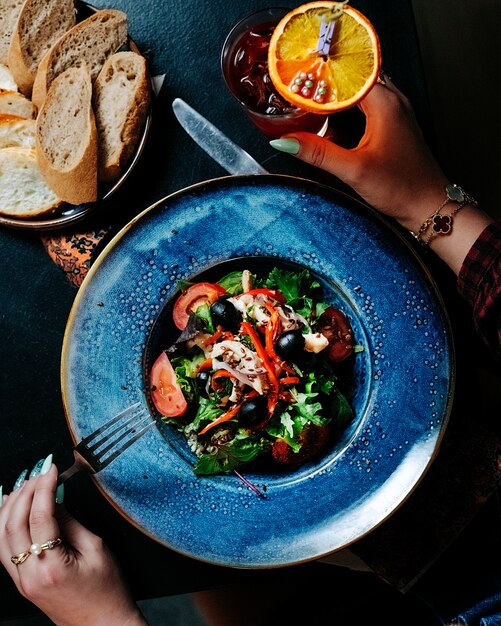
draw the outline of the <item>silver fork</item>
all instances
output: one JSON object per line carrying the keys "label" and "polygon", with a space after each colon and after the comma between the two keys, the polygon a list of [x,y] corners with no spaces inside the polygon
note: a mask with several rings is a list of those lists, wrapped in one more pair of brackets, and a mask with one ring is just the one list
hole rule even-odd
{"label": "silver fork", "polygon": [[93,474],[99,472],[114,460],[149,429],[155,424],[155,420],[147,410],[139,402],[132,405],[111,419],[98,429],[83,439],[74,449],[74,464],[59,475],[58,484],[61,484],[76,473],[83,470]]}

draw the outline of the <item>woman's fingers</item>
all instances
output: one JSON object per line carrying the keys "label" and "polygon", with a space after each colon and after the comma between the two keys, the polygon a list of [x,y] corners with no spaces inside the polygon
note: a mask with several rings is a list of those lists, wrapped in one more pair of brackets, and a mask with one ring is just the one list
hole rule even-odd
{"label": "woman's fingers", "polygon": [[[366,118],[366,129],[357,147],[353,149],[346,149],[327,139],[311,133],[293,133],[271,142],[272,146],[280,150],[293,154],[300,159],[333,174],[355,188],[360,181],[361,171],[366,169],[365,154],[369,149],[377,152],[379,146],[385,142],[387,137],[391,135],[396,116],[407,115],[411,109],[405,96],[387,79],[387,86],[377,84],[373,88],[359,105]],[[335,115],[332,122],[335,124]]]}
{"label": "woman's fingers", "polygon": [[34,485],[27,480],[14,492],[7,498],[2,509],[2,514],[0,532],[2,539],[0,543],[0,550],[2,562],[10,574],[13,578],[15,583],[19,588],[19,573],[16,565],[11,562],[11,557],[28,551],[31,544],[31,539],[28,526],[29,512],[33,496],[34,489]]}
{"label": "woman's fingers", "polygon": [[[59,538],[60,532],[59,526],[55,514],[56,505],[55,500],[55,495],[57,484],[57,471],[54,465],[46,475],[41,476],[36,480],[36,484],[29,516],[29,526],[32,543],[39,546],[45,543]],[[59,546],[49,551],[45,551],[41,558],[54,558],[58,553],[59,557],[64,550],[63,546]]]}
{"label": "woman's fingers", "polygon": [[[0,510],[0,558],[21,593],[49,616],[53,623],[62,624],[78,623],[93,624],[144,624],[141,616],[130,595],[114,560],[101,539],[90,533],[54,502],[57,488],[57,471],[50,458],[46,465],[50,466],[47,473],[22,482],[22,487],[8,496]],[[40,546],[61,536],[63,543],[40,551]],[[11,561],[11,555],[27,553],[27,559],[16,566]]]}
{"label": "woman's fingers", "polygon": [[349,183],[352,178],[352,171],[356,162],[354,158],[354,151],[343,148],[327,139],[311,133],[299,132],[298,133],[290,134],[278,140],[272,141],[271,145],[277,149],[293,154],[298,158],[304,161],[329,172]]}
{"label": "woman's fingers", "polygon": [[[17,483],[17,489],[9,496],[1,510],[0,534],[5,538],[1,543],[1,560],[22,592],[23,578],[37,572],[37,558],[56,558],[56,554],[47,557],[43,549],[38,556],[35,544],[43,544],[59,536],[59,529],[55,516],[55,492],[57,480],[57,470],[52,464],[52,455],[38,464],[28,480]],[[26,559],[18,564],[12,563],[11,556],[25,555]],[[62,558],[60,553],[57,558]]]}

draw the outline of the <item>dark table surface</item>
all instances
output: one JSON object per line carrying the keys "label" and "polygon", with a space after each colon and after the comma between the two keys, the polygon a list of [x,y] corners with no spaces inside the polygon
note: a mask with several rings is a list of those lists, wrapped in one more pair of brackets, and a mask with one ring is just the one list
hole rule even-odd
{"label": "dark table surface", "polygon": [[[189,0],[182,2],[151,0],[117,0],[110,2],[94,2],[95,6],[120,8],[128,14],[130,33],[150,61],[152,74],[165,74],[164,84],[154,104],[152,130],[141,162],[121,190],[102,208],[72,230],[82,231],[112,224],[117,229],[140,211],[165,195],[194,183],[227,174],[198,148],[179,126],[172,114],[171,103],[175,97],[182,97],[261,162],[270,172],[298,175],[345,189],[338,180],[289,157],[275,153],[265,138],[248,122],[238,104],[227,92],[220,73],[219,56],[226,33],[239,18],[270,4],[259,0],[224,2],[220,0]],[[51,452],[60,469],[72,461],[72,443],[62,406],[59,373],[61,348],[67,318],[77,291],[46,254],[38,233],[0,228],[0,360],[1,436],[0,443],[0,479],[6,493],[20,472]],[[79,520],[104,537],[118,555],[137,598],[143,598],[182,593],[219,585],[241,578],[254,582],[267,573],[235,571],[198,562],[172,552],[156,543],[131,526],[104,499],[88,475],[74,477],[67,487],[66,505]],[[351,4],[369,17],[380,35],[384,67],[399,87],[409,96],[428,141],[433,145],[434,140],[411,6],[407,0],[354,0]],[[13,590],[13,585],[2,570],[0,574],[0,618],[19,615],[31,609]],[[450,278],[442,266],[430,263],[437,279],[447,282]],[[355,128],[349,113],[336,119],[339,128]],[[462,322],[463,310],[451,294],[456,317]],[[287,1],[280,5],[294,8],[299,3]],[[307,571],[317,567],[313,564],[299,567]]]}

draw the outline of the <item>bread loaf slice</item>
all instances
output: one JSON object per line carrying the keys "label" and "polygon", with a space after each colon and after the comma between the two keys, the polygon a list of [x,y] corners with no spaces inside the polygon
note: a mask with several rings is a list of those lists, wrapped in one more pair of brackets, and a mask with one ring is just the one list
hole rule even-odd
{"label": "bread loaf slice", "polygon": [[77,204],[95,201],[97,197],[97,135],[94,116],[92,109],[92,86],[90,74],[85,65],[68,68],[53,81],[37,119],[36,134],[37,155],[42,174],[53,191],[61,198],[71,204]]}
{"label": "bread loaf slice", "polygon": [[0,63],[8,64],[8,53],[11,39],[16,23],[24,2],[24,0],[0,0]]}
{"label": "bread loaf slice", "polygon": [[36,109],[31,101],[23,95],[16,91],[0,90],[0,114],[14,115],[28,119],[36,118]]}
{"label": "bread loaf slice", "polygon": [[9,49],[8,64],[20,91],[26,95],[30,96],[37,69],[43,57],[63,34],[76,24],[76,15],[74,0],[25,0],[13,33]]}
{"label": "bread loaf slice", "polygon": [[150,84],[146,61],[140,54],[130,51],[116,53],[107,59],[94,84],[94,108],[98,137],[99,154],[98,163],[98,178],[103,181],[113,181],[120,177],[136,146],[143,128],[150,103]]}
{"label": "bread loaf slice", "polygon": [[7,66],[1,63],[0,64],[0,89],[4,90],[13,91],[18,91],[18,86],[13,77],[11,72]]}
{"label": "bread loaf slice", "polygon": [[103,9],[95,13],[85,20],[75,25],[60,38],[43,58],[38,68],[33,86],[32,100],[38,108],[42,105],[52,81],[69,67],[86,62],[93,82],[107,58],[127,42],[127,18],[125,13],[117,10]]}
{"label": "bread loaf slice", "polygon": [[18,121],[22,119],[24,119],[17,115],[15,115],[0,113],[0,123],[2,123],[5,121],[15,120]]}
{"label": "bread loaf slice", "polygon": [[11,217],[28,218],[35,217],[55,210],[61,205],[61,201],[49,187],[41,175],[37,162],[35,150],[27,148],[9,147],[0,150],[0,213]]}
{"label": "bread loaf slice", "polygon": [[23,119],[14,117],[10,119],[0,119],[0,149],[12,147],[18,147],[35,149],[35,134],[36,124],[35,120]]}

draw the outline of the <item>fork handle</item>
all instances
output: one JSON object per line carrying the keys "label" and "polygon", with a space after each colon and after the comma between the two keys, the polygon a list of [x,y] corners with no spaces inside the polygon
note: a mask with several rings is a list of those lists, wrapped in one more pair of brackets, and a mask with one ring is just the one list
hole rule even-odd
{"label": "fork handle", "polygon": [[59,485],[63,483],[75,474],[80,471],[81,468],[78,467],[76,463],[73,464],[73,465],[60,474],[59,473],[57,484]]}
{"label": "fork handle", "polygon": [[94,470],[92,468],[78,452],[77,450],[74,450],[74,462],[72,465],[59,475],[57,484],[59,485],[63,483],[74,475],[80,471],[85,470],[90,473],[94,473]]}

